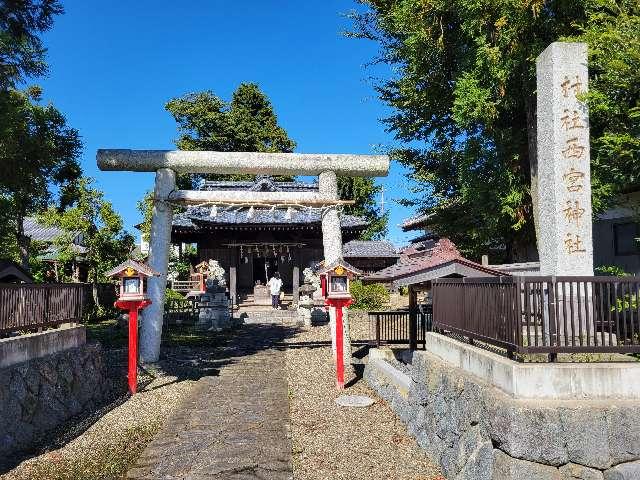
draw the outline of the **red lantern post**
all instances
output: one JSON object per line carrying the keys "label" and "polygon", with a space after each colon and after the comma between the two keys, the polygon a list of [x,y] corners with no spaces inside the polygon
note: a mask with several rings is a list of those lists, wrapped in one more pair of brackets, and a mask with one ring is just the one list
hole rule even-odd
{"label": "red lantern post", "polygon": [[138,348],[138,311],[146,307],[152,303],[150,299],[135,301],[119,300],[114,303],[116,307],[129,312],[128,333],[128,386],[130,394],[135,394],[137,390]]}
{"label": "red lantern post", "polygon": [[340,390],[344,389],[344,337],[343,314],[343,308],[351,305],[353,299],[335,299],[327,299],[326,304],[335,308],[336,321],[335,325],[336,331],[336,387]]}
{"label": "red lantern post", "polygon": [[352,298],[350,294],[350,280],[361,272],[341,259],[325,267],[320,273],[321,277],[322,291],[326,298],[325,305],[335,308],[335,331],[336,353],[336,385],[339,390],[344,389],[344,332],[343,309],[352,304]]}
{"label": "red lantern post", "polygon": [[118,299],[114,305],[118,308],[129,312],[128,339],[128,385],[130,394],[135,394],[137,390],[138,348],[138,311],[146,307],[152,303],[145,292],[144,286],[144,282],[147,277],[160,275],[147,265],[130,259],[126,261],[106,274],[106,276],[120,280],[120,287]]}

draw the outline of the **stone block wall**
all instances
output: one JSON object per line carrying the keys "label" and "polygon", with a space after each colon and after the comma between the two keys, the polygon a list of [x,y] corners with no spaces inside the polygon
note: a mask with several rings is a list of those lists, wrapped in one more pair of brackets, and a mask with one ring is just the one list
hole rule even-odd
{"label": "stone block wall", "polygon": [[45,357],[35,359],[8,367],[0,369],[0,459],[5,459],[21,452],[28,451],[41,442],[45,435],[73,417],[94,411],[105,403],[113,393],[113,386],[107,379],[102,349],[99,345],[90,344],[74,348]]}
{"label": "stone block wall", "polygon": [[514,399],[497,389],[425,352],[414,352],[411,363],[401,371],[393,366],[395,362],[373,355],[365,370],[365,379],[380,396],[388,402],[420,445],[441,468],[448,480],[562,480],[569,479],[600,480],[621,480],[640,479],[640,421],[640,403],[630,401],[526,401]]}

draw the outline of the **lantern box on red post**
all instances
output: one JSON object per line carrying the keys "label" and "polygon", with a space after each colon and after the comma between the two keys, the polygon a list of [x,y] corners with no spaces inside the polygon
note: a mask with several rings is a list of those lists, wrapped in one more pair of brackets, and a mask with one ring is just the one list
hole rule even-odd
{"label": "lantern box on red post", "polygon": [[130,393],[134,394],[137,390],[137,372],[138,364],[137,360],[138,350],[138,311],[150,305],[151,301],[146,293],[145,283],[147,278],[160,275],[146,264],[129,259],[108,272],[105,276],[119,280],[119,292],[118,299],[114,305],[118,308],[129,311],[128,346],[128,383]]}
{"label": "lantern box on red post", "polygon": [[325,266],[320,271],[322,288],[322,292],[325,298],[325,304],[331,307],[335,307],[335,315],[336,319],[335,324],[336,331],[335,335],[336,343],[336,381],[338,389],[344,389],[343,328],[343,308],[352,304],[352,298],[350,294],[350,281],[363,273],[342,259],[339,259]]}

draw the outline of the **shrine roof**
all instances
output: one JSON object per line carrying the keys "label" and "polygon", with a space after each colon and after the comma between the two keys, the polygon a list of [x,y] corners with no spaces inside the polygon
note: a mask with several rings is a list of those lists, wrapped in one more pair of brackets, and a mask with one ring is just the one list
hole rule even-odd
{"label": "shrine roof", "polygon": [[428,223],[430,216],[426,214],[422,214],[407,219],[402,222],[401,227],[403,231],[408,231],[421,229],[425,227]]}
{"label": "shrine roof", "polygon": [[33,283],[34,279],[29,272],[25,270],[22,266],[13,261],[4,259],[5,260],[0,260],[0,282],[7,283]]}
{"label": "shrine roof", "polygon": [[[215,216],[210,215],[211,209],[207,207],[189,207],[185,212],[174,215],[173,226],[184,229],[197,230],[201,227],[212,226],[237,225],[298,225],[321,224],[321,215],[320,210],[292,209],[287,216],[287,209],[254,208],[251,214],[249,208],[235,208],[225,209],[219,208]],[[363,217],[342,214],[340,218],[342,228],[366,228],[369,224]]]}
{"label": "shrine roof", "polygon": [[[282,208],[277,209],[256,207],[252,209],[245,207],[217,207],[217,211],[211,216],[211,206],[191,206],[184,212],[174,215],[173,228],[196,231],[201,228],[214,226],[218,227],[244,225],[242,226],[288,225],[293,226],[300,225],[321,224],[321,210],[313,209],[293,208],[289,210]],[[254,180],[240,181],[203,181],[200,186],[200,190],[213,191],[229,191],[266,192],[313,192],[318,191],[318,182],[282,181],[276,181],[272,176],[258,175]],[[341,219],[341,227],[349,229],[362,229],[367,227],[368,223],[363,217],[342,214]]]}
{"label": "shrine roof", "polygon": [[41,223],[34,217],[25,217],[23,223],[24,235],[33,241],[52,242],[63,235],[64,235],[65,231],[58,227],[54,226],[48,226]]}
{"label": "shrine roof", "polygon": [[350,264],[342,258],[340,258],[327,265],[321,262],[322,265],[319,271],[320,274],[324,274],[331,271],[336,269],[339,265],[350,271],[356,275],[362,275],[363,272],[359,269]]}
{"label": "shrine roof", "polygon": [[[425,251],[404,253],[400,261],[396,264],[365,277],[364,281],[368,283],[379,282],[393,282],[399,286],[411,284],[451,275],[474,276],[503,276],[509,274],[490,267],[485,266],[464,258],[453,243],[448,238],[441,238],[433,247]],[[443,268],[457,263],[461,268]]]}
{"label": "shrine roof", "polygon": [[385,241],[367,241],[353,240],[343,245],[343,256],[346,258],[359,258],[363,257],[374,258],[397,258],[400,256],[391,242]]}

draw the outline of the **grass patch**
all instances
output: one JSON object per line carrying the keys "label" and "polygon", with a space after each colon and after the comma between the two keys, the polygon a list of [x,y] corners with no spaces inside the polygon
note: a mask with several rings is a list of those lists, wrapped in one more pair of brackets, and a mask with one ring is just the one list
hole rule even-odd
{"label": "grass patch", "polygon": [[127,330],[123,328],[119,328],[115,319],[107,320],[85,324],[87,335],[87,340],[90,342],[99,342],[106,348],[121,348],[126,346],[127,342],[128,334]]}
{"label": "grass patch", "polygon": [[228,332],[214,332],[198,329],[192,326],[175,326],[166,330],[163,335],[162,341],[163,345],[168,346],[197,347],[213,347],[218,346],[228,340],[229,336]]}
{"label": "grass patch", "polygon": [[61,456],[54,452],[47,455],[47,461],[37,462],[27,468],[19,478],[33,480],[88,480],[103,479],[107,480],[123,478],[127,471],[141,454],[146,445],[161,427],[161,421],[152,423],[133,426],[120,433],[105,439],[105,443],[95,446],[98,448],[83,451],[72,459]]}
{"label": "grass patch", "polygon": [[[220,345],[227,341],[230,336],[228,332],[215,332],[198,329],[192,326],[173,326],[163,332],[162,345],[169,347],[175,346],[186,347],[215,347]],[[127,328],[119,328],[115,319],[111,319],[93,323],[86,324],[87,334],[87,340],[100,342],[106,348],[122,348],[126,347],[128,339],[128,333]]]}

